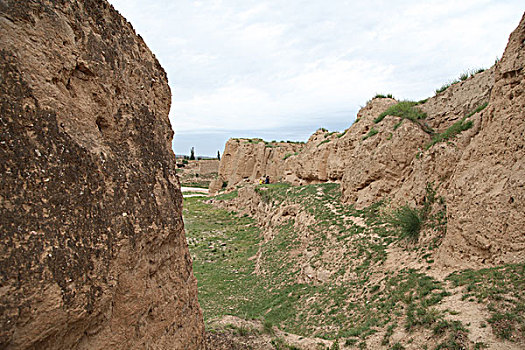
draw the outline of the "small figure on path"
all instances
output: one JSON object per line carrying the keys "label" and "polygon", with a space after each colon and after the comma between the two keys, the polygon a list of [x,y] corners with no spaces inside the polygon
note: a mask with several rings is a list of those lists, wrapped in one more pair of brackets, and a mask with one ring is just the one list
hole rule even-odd
{"label": "small figure on path", "polygon": [[266,176],[265,180],[265,184],[270,184],[270,180],[269,176]]}

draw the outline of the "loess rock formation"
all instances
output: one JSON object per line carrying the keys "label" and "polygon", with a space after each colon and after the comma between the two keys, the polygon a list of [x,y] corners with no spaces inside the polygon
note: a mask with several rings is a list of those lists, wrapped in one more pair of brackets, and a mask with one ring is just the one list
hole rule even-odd
{"label": "loess rock formation", "polygon": [[203,323],[181,216],[182,202],[171,145],[173,134],[169,121],[170,93],[165,72],[141,38],[136,35],[131,25],[104,0],[18,1],[0,1],[0,98],[0,241],[0,349],[203,349]]}
{"label": "loess rock formation", "polygon": [[519,262],[525,260],[525,63],[525,14],[518,27],[511,35],[505,52],[495,68],[495,82],[490,95],[489,105],[482,115],[480,129],[466,148],[454,169],[447,199],[450,203],[448,214],[448,233],[443,247],[445,255],[464,260],[469,259],[482,263],[487,261],[492,263]]}
{"label": "loess rock formation", "polygon": [[284,169],[284,160],[300,150],[302,145],[297,143],[275,142],[265,142],[260,139],[230,139],[226,144],[220,163],[218,178],[210,184],[210,192],[215,193],[223,187],[229,186],[231,188],[240,183],[245,182],[256,183],[262,176],[270,176],[272,181],[279,181],[283,179]]}
{"label": "loess rock formation", "polygon": [[[428,99],[417,103],[414,107],[427,114],[425,119],[411,120],[389,115],[379,121],[378,116],[398,102],[389,98],[374,98],[358,113],[356,122],[343,133],[330,133],[325,130],[318,130],[299,151],[286,159],[275,157],[264,161],[266,168],[275,170],[274,177],[297,185],[327,182],[340,182],[344,202],[363,208],[383,199],[392,200],[392,205],[421,205],[425,199],[427,185],[431,184],[446,201],[448,225],[448,232],[440,249],[439,261],[445,265],[479,266],[523,261],[525,257],[525,205],[524,128],[525,16],[515,31],[511,34],[508,45],[500,61],[493,67],[456,84]],[[232,188],[248,175],[242,167],[232,167],[225,164],[247,164],[247,147],[237,147],[227,159],[221,160],[219,178],[228,180],[228,187]],[[472,124],[470,128],[438,142],[433,142],[434,138],[449,131],[463,121]],[[251,150],[250,163],[262,162]],[[231,149],[234,141],[229,140],[225,151]]]}

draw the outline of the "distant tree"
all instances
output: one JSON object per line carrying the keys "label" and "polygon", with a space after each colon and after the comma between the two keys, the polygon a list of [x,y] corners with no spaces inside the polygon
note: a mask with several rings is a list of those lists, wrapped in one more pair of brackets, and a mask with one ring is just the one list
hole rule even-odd
{"label": "distant tree", "polygon": [[195,160],[195,156],[194,147],[192,147],[190,151],[190,155],[189,160]]}
{"label": "distant tree", "polygon": [[219,149],[217,152],[217,159],[220,160],[221,159]]}

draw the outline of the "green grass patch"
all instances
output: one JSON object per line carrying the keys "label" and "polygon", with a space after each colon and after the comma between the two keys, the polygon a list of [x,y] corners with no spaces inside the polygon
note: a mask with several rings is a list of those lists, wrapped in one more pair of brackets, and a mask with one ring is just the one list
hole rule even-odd
{"label": "green grass patch", "polygon": [[322,141],[316,146],[318,147],[323,144],[327,143],[331,141],[330,139],[326,139]]}
{"label": "green grass patch", "polygon": [[[288,213],[279,217],[271,226],[272,239],[263,239],[259,226],[252,218],[217,208],[198,198],[184,198],[184,218],[190,252],[194,263],[194,271],[199,284],[199,299],[206,323],[228,314],[247,319],[262,319],[266,334],[275,327],[298,335],[331,339],[346,339],[346,344],[366,344],[366,339],[375,333],[387,329],[384,342],[388,344],[397,324],[411,332],[424,328],[431,330],[445,318],[434,306],[440,303],[448,294],[443,284],[419,271],[408,269],[386,273],[378,281],[377,274],[387,257],[387,248],[397,242],[396,237],[385,225],[382,215],[386,203],[380,202],[359,210],[342,202],[340,184],[332,183],[298,186],[281,183],[255,186],[255,190],[267,205],[270,217],[286,208],[290,208]],[[304,274],[305,260],[316,271],[329,270],[330,274],[322,282]],[[314,223],[297,227],[295,218],[300,215]],[[433,201],[440,201],[431,190],[426,196]],[[441,337],[447,337],[452,331],[450,327],[444,329]],[[353,223],[356,217],[367,226]],[[426,212],[427,205],[418,210]],[[427,222],[432,217],[427,212]],[[255,274],[255,260],[258,270]]]}
{"label": "green grass patch", "polygon": [[376,98],[389,98],[393,99],[394,98],[392,94],[377,94],[373,97]]}
{"label": "green grass patch", "polygon": [[239,191],[235,190],[228,193],[220,194],[215,196],[214,198],[217,200],[230,200],[238,197],[238,192]]}
{"label": "green grass patch", "polygon": [[488,106],[488,102],[485,102],[472,111],[466,115],[466,118],[468,118],[477,113],[483,110]]}
{"label": "green grass patch", "polygon": [[444,131],[443,133],[435,134],[430,142],[425,145],[425,149],[429,150],[428,149],[434,145],[438,143],[447,141],[453,138],[460,133],[471,128],[473,125],[473,121],[466,121],[466,116],[460,120],[456,122]]}
{"label": "green grass patch", "polygon": [[363,135],[362,140],[365,140],[379,133],[379,131],[377,129],[371,128],[369,132],[364,136]]}
{"label": "green grass patch", "polygon": [[510,264],[498,267],[476,270],[467,270],[454,273],[448,276],[447,280],[451,281],[455,287],[463,286],[463,293],[465,298],[479,303],[486,304],[491,316],[486,320],[491,326],[494,333],[500,338],[516,342],[525,340],[525,263],[519,264]]}
{"label": "green grass patch", "polygon": [[488,103],[484,103],[479,106],[474,110],[469,113],[463,118],[453,124],[442,133],[435,134],[432,139],[425,147],[427,150],[434,145],[440,142],[444,142],[449,140],[453,138],[460,133],[469,129],[473,126],[473,122],[469,120],[467,121],[466,119],[477,113],[481,111],[487,107]]}
{"label": "green grass patch", "polygon": [[439,88],[435,90],[436,95],[443,92],[449,88],[451,86],[466,80],[471,77],[472,77],[477,74],[482,72],[486,70],[484,68],[480,68],[478,69],[466,70],[465,72],[461,73],[459,77],[448,82],[444,84]]}
{"label": "green grass patch", "polygon": [[385,111],[378,116],[374,121],[376,123],[380,122],[388,115],[400,117],[404,119],[408,119],[412,121],[416,122],[421,119],[425,119],[427,116],[427,114],[416,107],[417,102],[409,101],[402,101],[390,107]]}
{"label": "green grass patch", "polygon": [[195,182],[197,181],[193,181],[191,182],[181,182],[181,186],[188,187],[204,188],[206,189],[208,188],[211,181],[201,181]]}

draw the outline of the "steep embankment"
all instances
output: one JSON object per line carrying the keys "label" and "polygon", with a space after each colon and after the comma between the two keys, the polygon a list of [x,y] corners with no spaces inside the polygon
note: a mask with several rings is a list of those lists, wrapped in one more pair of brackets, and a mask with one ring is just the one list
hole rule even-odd
{"label": "steep embankment", "polygon": [[1,110],[0,133],[0,273],[2,284],[0,291],[0,347],[8,349],[174,349],[197,349],[203,347],[203,323],[181,216],[182,202],[171,145],[173,133],[169,122],[170,92],[164,70],[128,22],[105,1],[95,0],[65,1],[0,1],[0,71]]}
{"label": "steep embankment", "polygon": [[517,262],[525,260],[525,68],[525,14],[518,27],[511,35],[505,51],[495,70],[495,83],[491,93],[488,107],[482,116],[480,131],[469,144],[454,170],[447,199],[450,204],[448,213],[449,229],[444,245],[443,255],[452,257],[456,260],[471,260],[477,263],[490,263]]}

